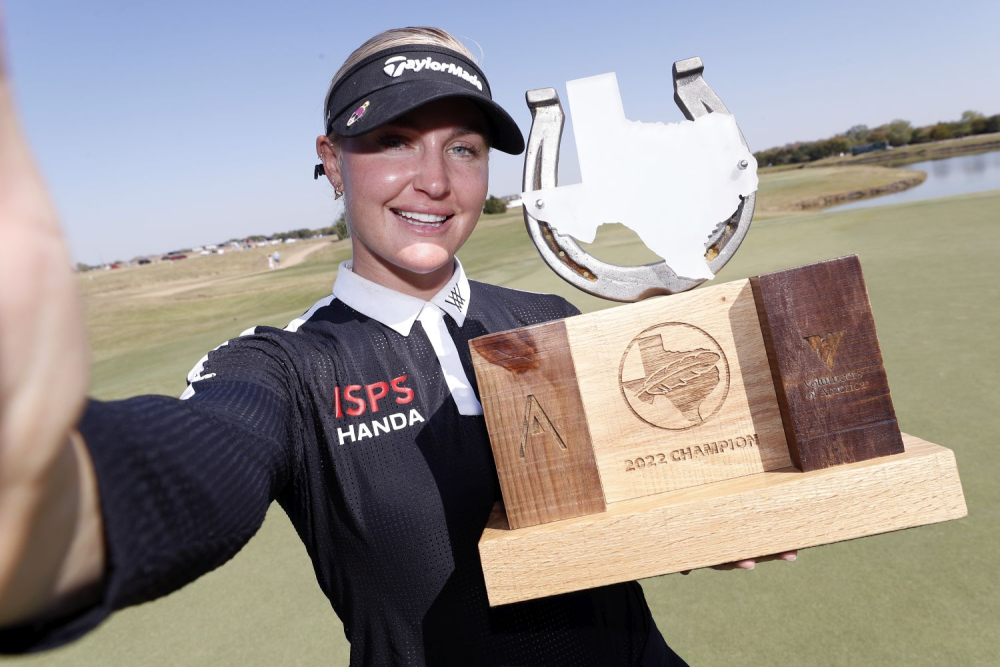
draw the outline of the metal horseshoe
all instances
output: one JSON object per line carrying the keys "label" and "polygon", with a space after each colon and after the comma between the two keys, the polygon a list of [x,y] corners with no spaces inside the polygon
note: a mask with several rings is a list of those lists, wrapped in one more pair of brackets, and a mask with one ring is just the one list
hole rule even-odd
{"label": "metal horseshoe", "polygon": [[[598,297],[623,302],[634,302],[656,295],[680,293],[691,289],[705,281],[680,277],[663,261],[637,266],[621,266],[604,262],[584,251],[573,238],[558,232],[558,221],[534,219],[525,209],[524,218],[528,233],[545,262],[562,278],[579,289]],[[526,101],[532,116],[532,124],[526,149],[523,192],[556,187],[560,144],[565,118],[558,95],[553,87],[526,91]],[[673,68],[674,100],[689,121],[709,113],[731,113],[702,78],[704,67],[699,56],[675,62]],[[744,198],[732,216],[718,225],[706,241],[706,258],[713,274],[718,273],[732,257],[745,237],[753,215],[756,191]],[[746,142],[741,132],[744,147]]]}

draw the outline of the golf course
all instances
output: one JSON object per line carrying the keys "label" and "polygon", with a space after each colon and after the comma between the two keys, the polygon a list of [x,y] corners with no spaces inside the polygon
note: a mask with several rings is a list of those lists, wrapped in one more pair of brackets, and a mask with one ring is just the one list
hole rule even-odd
{"label": "golf course", "polygon": [[[794,563],[762,563],[753,572],[701,570],[641,582],[659,627],[672,647],[692,665],[996,665],[1000,651],[1000,564],[1000,449],[992,438],[1000,432],[1000,190],[832,213],[819,209],[831,196],[882,187],[922,173],[866,164],[762,172],[757,215],[741,249],[710,285],[849,254],[861,257],[898,420],[904,431],[955,450],[969,511],[966,519],[805,550]],[[254,325],[284,326],[330,292],[338,263],[350,256],[350,242],[325,238],[282,247],[282,268],[268,271],[267,248],[78,275],[93,349],[92,396],[115,400],[142,393],[181,394],[188,370],[208,351]],[[45,654],[0,660],[5,667],[75,667],[347,665],[349,650],[340,622],[317,585],[306,552],[280,508],[274,505],[258,535],[228,564],[164,599],[122,611],[76,644]],[[486,217],[459,256],[472,279],[530,291],[559,293],[586,312],[618,305],[586,295],[561,281],[539,258],[517,211]],[[626,227],[607,224],[589,249],[597,257],[623,265],[656,260]]]}

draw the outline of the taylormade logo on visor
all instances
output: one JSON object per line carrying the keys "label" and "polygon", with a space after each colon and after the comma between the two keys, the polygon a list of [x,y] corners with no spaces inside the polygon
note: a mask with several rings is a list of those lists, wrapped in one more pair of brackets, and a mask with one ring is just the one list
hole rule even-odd
{"label": "taylormade logo on visor", "polygon": [[427,69],[434,71],[442,71],[461,78],[481,91],[483,87],[477,75],[469,73],[460,66],[453,63],[442,63],[434,60],[429,56],[419,60],[410,59],[406,56],[395,56],[385,60],[384,72],[391,77],[399,77],[407,70],[418,72]]}

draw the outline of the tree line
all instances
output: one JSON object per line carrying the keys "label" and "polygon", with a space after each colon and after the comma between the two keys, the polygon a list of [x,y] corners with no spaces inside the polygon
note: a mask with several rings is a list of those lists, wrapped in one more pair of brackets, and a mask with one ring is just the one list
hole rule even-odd
{"label": "tree line", "polygon": [[804,163],[843,153],[850,153],[853,147],[872,143],[883,142],[895,147],[974,135],[1000,132],[1000,113],[989,117],[972,110],[962,113],[960,120],[917,127],[913,127],[909,121],[898,119],[874,128],[869,128],[865,125],[855,125],[844,132],[828,138],[810,142],[797,142],[753,153],[759,165],[764,166]]}
{"label": "tree line", "polygon": [[278,232],[269,237],[257,236],[252,236],[246,238],[251,241],[279,240],[284,241],[288,239],[307,239],[316,236],[335,236],[341,240],[350,237],[350,230],[346,218],[346,213],[341,212],[333,225],[312,230],[307,228],[303,228],[284,232]]}
{"label": "tree line", "polygon": [[[346,213],[342,211],[331,226],[314,229],[302,228],[281,232],[276,232],[269,236],[261,235],[250,235],[245,237],[231,239],[218,245],[225,247],[233,242],[238,244],[267,242],[275,240],[284,241],[291,239],[308,239],[318,235],[323,236],[334,236],[342,240],[351,237],[350,227],[347,222]],[[506,202],[490,194],[484,205],[484,213],[493,214],[506,212]],[[76,264],[76,271],[84,272],[104,266],[103,264],[91,266],[81,262]],[[190,253],[192,249],[182,249],[174,252],[179,253]],[[117,260],[114,264],[126,264],[122,260]]]}

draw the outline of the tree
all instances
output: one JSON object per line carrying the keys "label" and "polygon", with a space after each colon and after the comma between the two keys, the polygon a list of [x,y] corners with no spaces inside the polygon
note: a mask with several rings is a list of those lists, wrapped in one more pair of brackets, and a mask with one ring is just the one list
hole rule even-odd
{"label": "tree", "polygon": [[888,124],[888,141],[893,146],[902,146],[910,143],[913,136],[913,129],[909,121],[901,119],[895,119]]}
{"label": "tree", "polygon": [[829,154],[826,142],[813,142],[806,145],[807,149],[807,153],[810,161],[818,160],[828,156]]}
{"label": "tree", "polygon": [[491,195],[485,201],[483,212],[486,214],[493,214],[504,213],[507,209],[506,204],[503,200]]}
{"label": "tree", "polygon": [[792,151],[790,162],[793,163],[804,163],[810,161],[809,152],[809,147],[805,144],[799,144]]}
{"label": "tree", "polygon": [[869,128],[863,124],[859,124],[853,126],[846,131],[845,135],[851,142],[852,146],[867,143],[869,134]]}
{"label": "tree", "polygon": [[930,130],[932,128],[926,127],[919,127],[914,130],[910,143],[915,144],[925,143],[931,141]]}
{"label": "tree", "polygon": [[842,153],[851,153],[851,142],[844,135],[838,135],[829,139],[825,142],[827,146],[828,155],[838,155]]}
{"label": "tree", "polygon": [[955,135],[964,136],[970,134],[975,134],[977,126],[982,127],[986,118],[982,113],[972,110],[966,110],[961,115],[960,121],[952,127]]}
{"label": "tree", "polygon": [[351,235],[349,226],[346,217],[346,212],[342,212],[336,220],[333,226],[338,239],[342,240],[350,237]]}
{"label": "tree", "polygon": [[873,129],[868,135],[868,143],[889,142],[889,132],[887,127],[884,126]]}
{"label": "tree", "polygon": [[930,130],[930,138],[935,141],[952,138],[953,134],[954,134],[952,129],[948,123],[942,123],[935,124]]}
{"label": "tree", "polygon": [[790,155],[788,151],[783,149],[775,149],[766,161],[759,162],[763,164],[784,165],[789,163]]}

